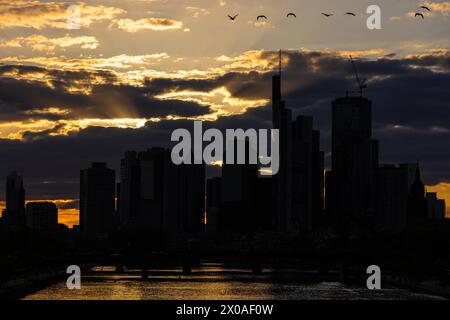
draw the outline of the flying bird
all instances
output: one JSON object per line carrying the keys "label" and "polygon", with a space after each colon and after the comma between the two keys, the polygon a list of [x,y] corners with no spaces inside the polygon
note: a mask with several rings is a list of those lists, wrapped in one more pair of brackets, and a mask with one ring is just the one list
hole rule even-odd
{"label": "flying bird", "polygon": [[264,19],[268,20],[268,18],[264,15],[260,15],[257,17],[257,21],[261,20],[259,19]]}
{"label": "flying bird", "polygon": [[293,17],[297,18],[296,14],[294,13],[288,13],[287,16],[288,18],[292,16]]}
{"label": "flying bird", "polygon": [[415,17],[419,17],[418,16],[422,18],[423,19],[424,19],[424,15],[421,13],[415,13]]}
{"label": "flying bird", "polygon": [[240,15],[238,14],[234,15],[236,16],[232,16],[228,15],[228,18],[233,21]]}
{"label": "flying bird", "polygon": [[356,16],[356,14],[352,12],[348,12],[344,14],[348,15],[355,16]]}
{"label": "flying bird", "polygon": [[418,8],[423,9],[424,9],[428,11],[432,11],[431,10],[429,7],[425,6],[421,6]]}
{"label": "flying bird", "polygon": [[332,14],[322,13],[320,13],[326,17],[329,17],[334,15]]}

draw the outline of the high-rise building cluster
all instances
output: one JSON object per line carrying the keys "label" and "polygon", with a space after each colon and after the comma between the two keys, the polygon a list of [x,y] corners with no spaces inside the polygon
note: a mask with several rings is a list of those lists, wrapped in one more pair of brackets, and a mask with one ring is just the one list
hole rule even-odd
{"label": "high-rise building cluster", "polygon": [[172,163],[170,150],[161,148],[154,148],[138,153],[133,151],[127,152],[121,161],[120,176],[120,182],[117,188],[117,202],[118,224],[119,228],[134,229],[146,229],[173,232],[198,232],[203,231],[205,215],[205,165],[183,165],[177,166]]}
{"label": "high-rise building cluster", "polygon": [[[207,179],[205,165],[174,165],[171,161],[169,150],[158,148],[139,153],[132,151],[126,153],[121,161],[120,181],[117,185],[117,201],[115,218],[111,208],[114,200],[112,172],[103,165],[103,183],[109,184],[107,197],[102,193],[105,188],[102,183],[81,181],[92,185],[93,194],[81,193],[81,222],[83,230],[89,230],[89,215],[95,221],[103,221],[103,213],[99,208],[109,208],[110,220],[122,229],[144,229],[186,233],[207,232],[229,232],[244,233],[266,231],[293,234],[305,233],[328,224],[341,224],[345,221],[357,228],[363,225],[386,231],[401,231],[410,223],[420,223],[428,218],[445,219],[445,202],[437,198],[436,194],[426,193],[421,177],[419,163],[409,163],[397,165],[379,164],[378,143],[372,136],[372,102],[362,96],[348,96],[336,99],[332,104],[332,155],[331,168],[325,171],[324,154],[320,146],[320,132],[314,129],[312,117],[299,115],[295,119],[281,97],[281,73],[273,76],[272,98],[273,128],[279,130],[280,142],[280,166],[278,174],[271,177],[260,175],[258,164],[222,164],[220,176]],[[84,209],[83,204],[102,200],[109,205],[101,206],[93,205]]]}
{"label": "high-rise building cluster", "polygon": [[42,233],[50,233],[56,231],[58,226],[58,209],[54,203],[50,202],[31,202],[25,203],[25,192],[22,173],[14,171],[7,176],[6,183],[6,207],[3,211],[1,221],[4,225],[12,227],[23,227],[25,226],[34,231]]}
{"label": "high-rise building cluster", "polygon": [[[372,102],[362,95],[337,98],[332,104],[332,149],[331,166],[326,171],[324,157],[320,142],[320,131],[314,129],[312,117],[300,115],[293,119],[292,111],[287,107],[282,97],[281,72],[272,78],[272,127],[279,130],[279,172],[272,176],[261,175],[259,166],[255,164],[222,164],[220,176],[208,178],[205,164],[185,165],[173,165],[170,150],[155,147],[143,152],[130,151],[125,153],[120,162],[120,174],[117,182],[115,170],[108,168],[106,163],[93,163],[91,168],[80,170],[80,228],[83,234],[93,236],[107,235],[111,230],[148,230],[166,232],[174,234],[228,232],[232,233],[273,232],[295,235],[310,232],[322,226],[343,224],[355,230],[362,226],[393,232],[404,230],[409,224],[419,224],[428,219],[445,219],[445,201],[438,198],[436,193],[427,193],[421,178],[419,163],[379,164],[379,142],[372,137]],[[14,171],[6,179],[6,207],[3,213],[4,224],[26,225],[34,230],[43,231],[52,230],[57,224],[57,207],[51,203],[28,203],[25,208],[25,193],[22,174]],[[249,142],[244,140],[248,153]]]}

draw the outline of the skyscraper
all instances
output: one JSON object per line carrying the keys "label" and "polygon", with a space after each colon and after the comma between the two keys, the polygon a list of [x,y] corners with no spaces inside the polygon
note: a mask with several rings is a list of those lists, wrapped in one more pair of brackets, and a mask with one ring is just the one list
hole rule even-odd
{"label": "skyscraper", "polygon": [[299,231],[308,232],[322,223],[323,205],[324,163],[324,154],[320,150],[320,132],[313,129],[313,118],[308,116],[298,116],[292,126],[293,131],[292,148],[292,181],[293,199],[292,210],[293,222],[296,226],[295,229]]}
{"label": "skyscraper", "polygon": [[320,132],[313,130],[313,117],[299,116],[292,122],[292,111],[286,107],[281,95],[281,51],[280,53],[280,72],[272,77],[272,116],[273,128],[279,130],[279,137],[280,167],[278,173],[271,181],[273,193],[273,224],[278,231],[292,233],[309,232],[322,221],[323,205],[324,156],[320,149]]}
{"label": "skyscraper", "polygon": [[377,217],[376,221],[379,228],[390,231],[401,231],[406,227],[407,219],[407,204],[409,191],[408,180],[408,173],[405,167],[398,167],[394,165],[382,165],[378,170],[377,176],[376,209]]}
{"label": "skyscraper", "polygon": [[274,176],[272,185],[274,201],[273,202],[273,222],[275,229],[281,232],[297,232],[295,223],[292,216],[292,112],[285,107],[285,103],[282,99],[281,90],[281,67],[280,73],[272,77],[272,115],[273,129],[279,129],[279,142],[280,164],[278,174]]}
{"label": "skyscraper", "polygon": [[409,193],[416,177],[417,170],[418,166],[418,163],[403,163],[399,165],[401,166],[400,167],[407,171],[408,187],[408,193]]}
{"label": "skyscraper", "polygon": [[163,224],[163,230],[175,233],[195,233],[204,231],[205,199],[206,183],[205,171],[206,169],[204,164],[189,164],[175,165],[171,160],[169,151],[166,152],[166,161],[164,187],[164,201]]}
{"label": "skyscraper", "polygon": [[[241,141],[235,140],[232,146],[228,146],[227,151],[234,147],[234,164],[224,164],[222,167],[222,213],[220,219],[220,223],[223,228],[228,231],[232,231],[247,232],[254,231],[256,226],[259,222],[256,207],[258,201],[257,194],[258,170],[258,164],[249,164],[250,145],[249,141]],[[245,164],[237,164],[237,154],[236,149],[238,143],[244,143],[246,153]]]}
{"label": "skyscraper", "polygon": [[371,138],[372,134],[371,117],[371,101],[362,97],[346,97],[336,99],[332,105],[332,158],[333,192],[333,214],[339,219],[346,216],[355,216],[369,218],[374,212],[374,175],[378,162],[378,158],[377,143]]}
{"label": "skyscraper", "polygon": [[4,212],[4,216],[5,222],[9,224],[20,225],[25,225],[25,190],[23,184],[23,175],[15,171],[7,175],[6,188],[6,208]]}
{"label": "skyscraper", "polygon": [[138,157],[138,178],[138,195],[132,194],[132,198],[138,197],[138,227],[140,228],[156,230],[162,230],[163,226],[164,195],[165,191],[165,187],[169,178],[166,164],[167,162],[167,151],[163,148],[157,148],[155,147],[143,152],[139,152]]}
{"label": "skyscraper", "polygon": [[80,177],[80,228],[85,235],[94,236],[103,236],[110,230],[114,218],[115,204],[115,174],[114,170],[108,169],[106,163],[93,163],[91,168],[81,170]]}
{"label": "skyscraper", "polygon": [[222,177],[216,177],[207,180],[207,192],[206,225],[205,231],[209,233],[214,233],[219,231],[220,223],[220,219],[222,204]]}
{"label": "skyscraper", "polygon": [[203,218],[205,207],[205,165],[174,165],[171,160],[170,150],[155,147],[143,152],[137,153],[133,151],[127,152],[121,162],[120,203],[120,227],[127,229],[139,229],[171,232],[175,233],[182,232],[197,232],[203,229]]}
{"label": "skyscraper", "polygon": [[313,162],[312,169],[313,170],[312,177],[312,213],[313,215],[312,220],[312,224],[313,228],[317,228],[325,223],[324,208],[324,184],[325,156],[324,152],[320,150],[321,148],[320,138],[321,136],[319,130],[314,130],[313,133],[312,158],[313,157],[312,164]]}
{"label": "skyscraper", "polygon": [[425,188],[421,178],[420,167],[417,163],[415,178],[411,186],[408,198],[408,223],[419,223],[427,219],[428,214],[427,213],[427,204],[425,196]]}
{"label": "skyscraper", "polygon": [[120,200],[118,204],[119,221],[118,222],[120,228],[127,228],[133,225],[136,226],[137,222],[139,194],[139,166],[136,151],[130,151],[125,153],[124,159],[121,159],[120,174],[120,186],[118,192]]}
{"label": "skyscraper", "polygon": [[313,146],[313,121],[312,117],[299,116],[293,123],[293,163],[292,170],[293,196],[292,215],[296,230],[310,231],[312,229],[313,219],[313,174],[315,173],[313,170]]}
{"label": "skyscraper", "polygon": [[328,223],[332,222],[336,218],[333,214],[333,208],[335,204],[335,202],[333,196],[334,187],[333,186],[333,176],[332,171],[328,170],[325,173],[325,179],[324,186],[325,192],[324,203],[325,219]]}

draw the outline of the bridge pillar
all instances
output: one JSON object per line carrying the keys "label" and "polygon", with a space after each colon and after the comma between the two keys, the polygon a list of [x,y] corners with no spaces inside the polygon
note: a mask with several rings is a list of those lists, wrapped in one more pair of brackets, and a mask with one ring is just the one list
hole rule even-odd
{"label": "bridge pillar", "polygon": [[141,276],[142,280],[148,280],[149,276],[148,268],[147,267],[143,267],[141,272]]}
{"label": "bridge pillar", "polygon": [[252,273],[255,275],[262,275],[263,273],[263,267],[261,262],[254,262],[252,265]]}
{"label": "bridge pillar", "polygon": [[189,262],[185,262],[183,265],[183,275],[191,275],[192,273],[192,267],[190,263]]}
{"label": "bridge pillar", "polygon": [[124,272],[124,266],[122,265],[116,265],[116,269],[115,272],[119,274],[125,273]]}
{"label": "bridge pillar", "polygon": [[348,269],[348,265],[345,261],[341,261],[340,266],[339,264],[340,277],[340,281],[342,282],[346,282],[348,279],[349,270]]}
{"label": "bridge pillar", "polygon": [[319,259],[318,264],[319,262],[318,271],[320,276],[325,276],[329,275],[330,267],[330,265],[328,259],[325,257],[323,257]]}

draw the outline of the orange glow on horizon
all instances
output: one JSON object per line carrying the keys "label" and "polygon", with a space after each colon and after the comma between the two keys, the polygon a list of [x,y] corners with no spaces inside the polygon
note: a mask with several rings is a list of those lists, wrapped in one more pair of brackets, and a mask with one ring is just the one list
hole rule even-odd
{"label": "orange glow on horizon", "polygon": [[439,199],[444,199],[446,203],[446,217],[450,219],[450,183],[439,183],[439,184],[431,186],[427,186],[427,192],[436,192]]}
{"label": "orange glow on horizon", "polygon": [[[34,202],[50,202],[54,203],[58,208],[58,223],[63,224],[70,228],[71,228],[75,225],[79,225],[79,209],[73,208],[60,208],[65,204],[75,201],[74,199],[60,199],[56,200],[29,200],[25,203]],[[2,217],[3,209],[5,209],[5,202],[1,200],[0,205],[0,217]]]}
{"label": "orange glow on horizon", "polygon": [[71,228],[75,225],[79,225],[79,210],[77,209],[59,209],[58,212],[58,223],[63,224]]}

